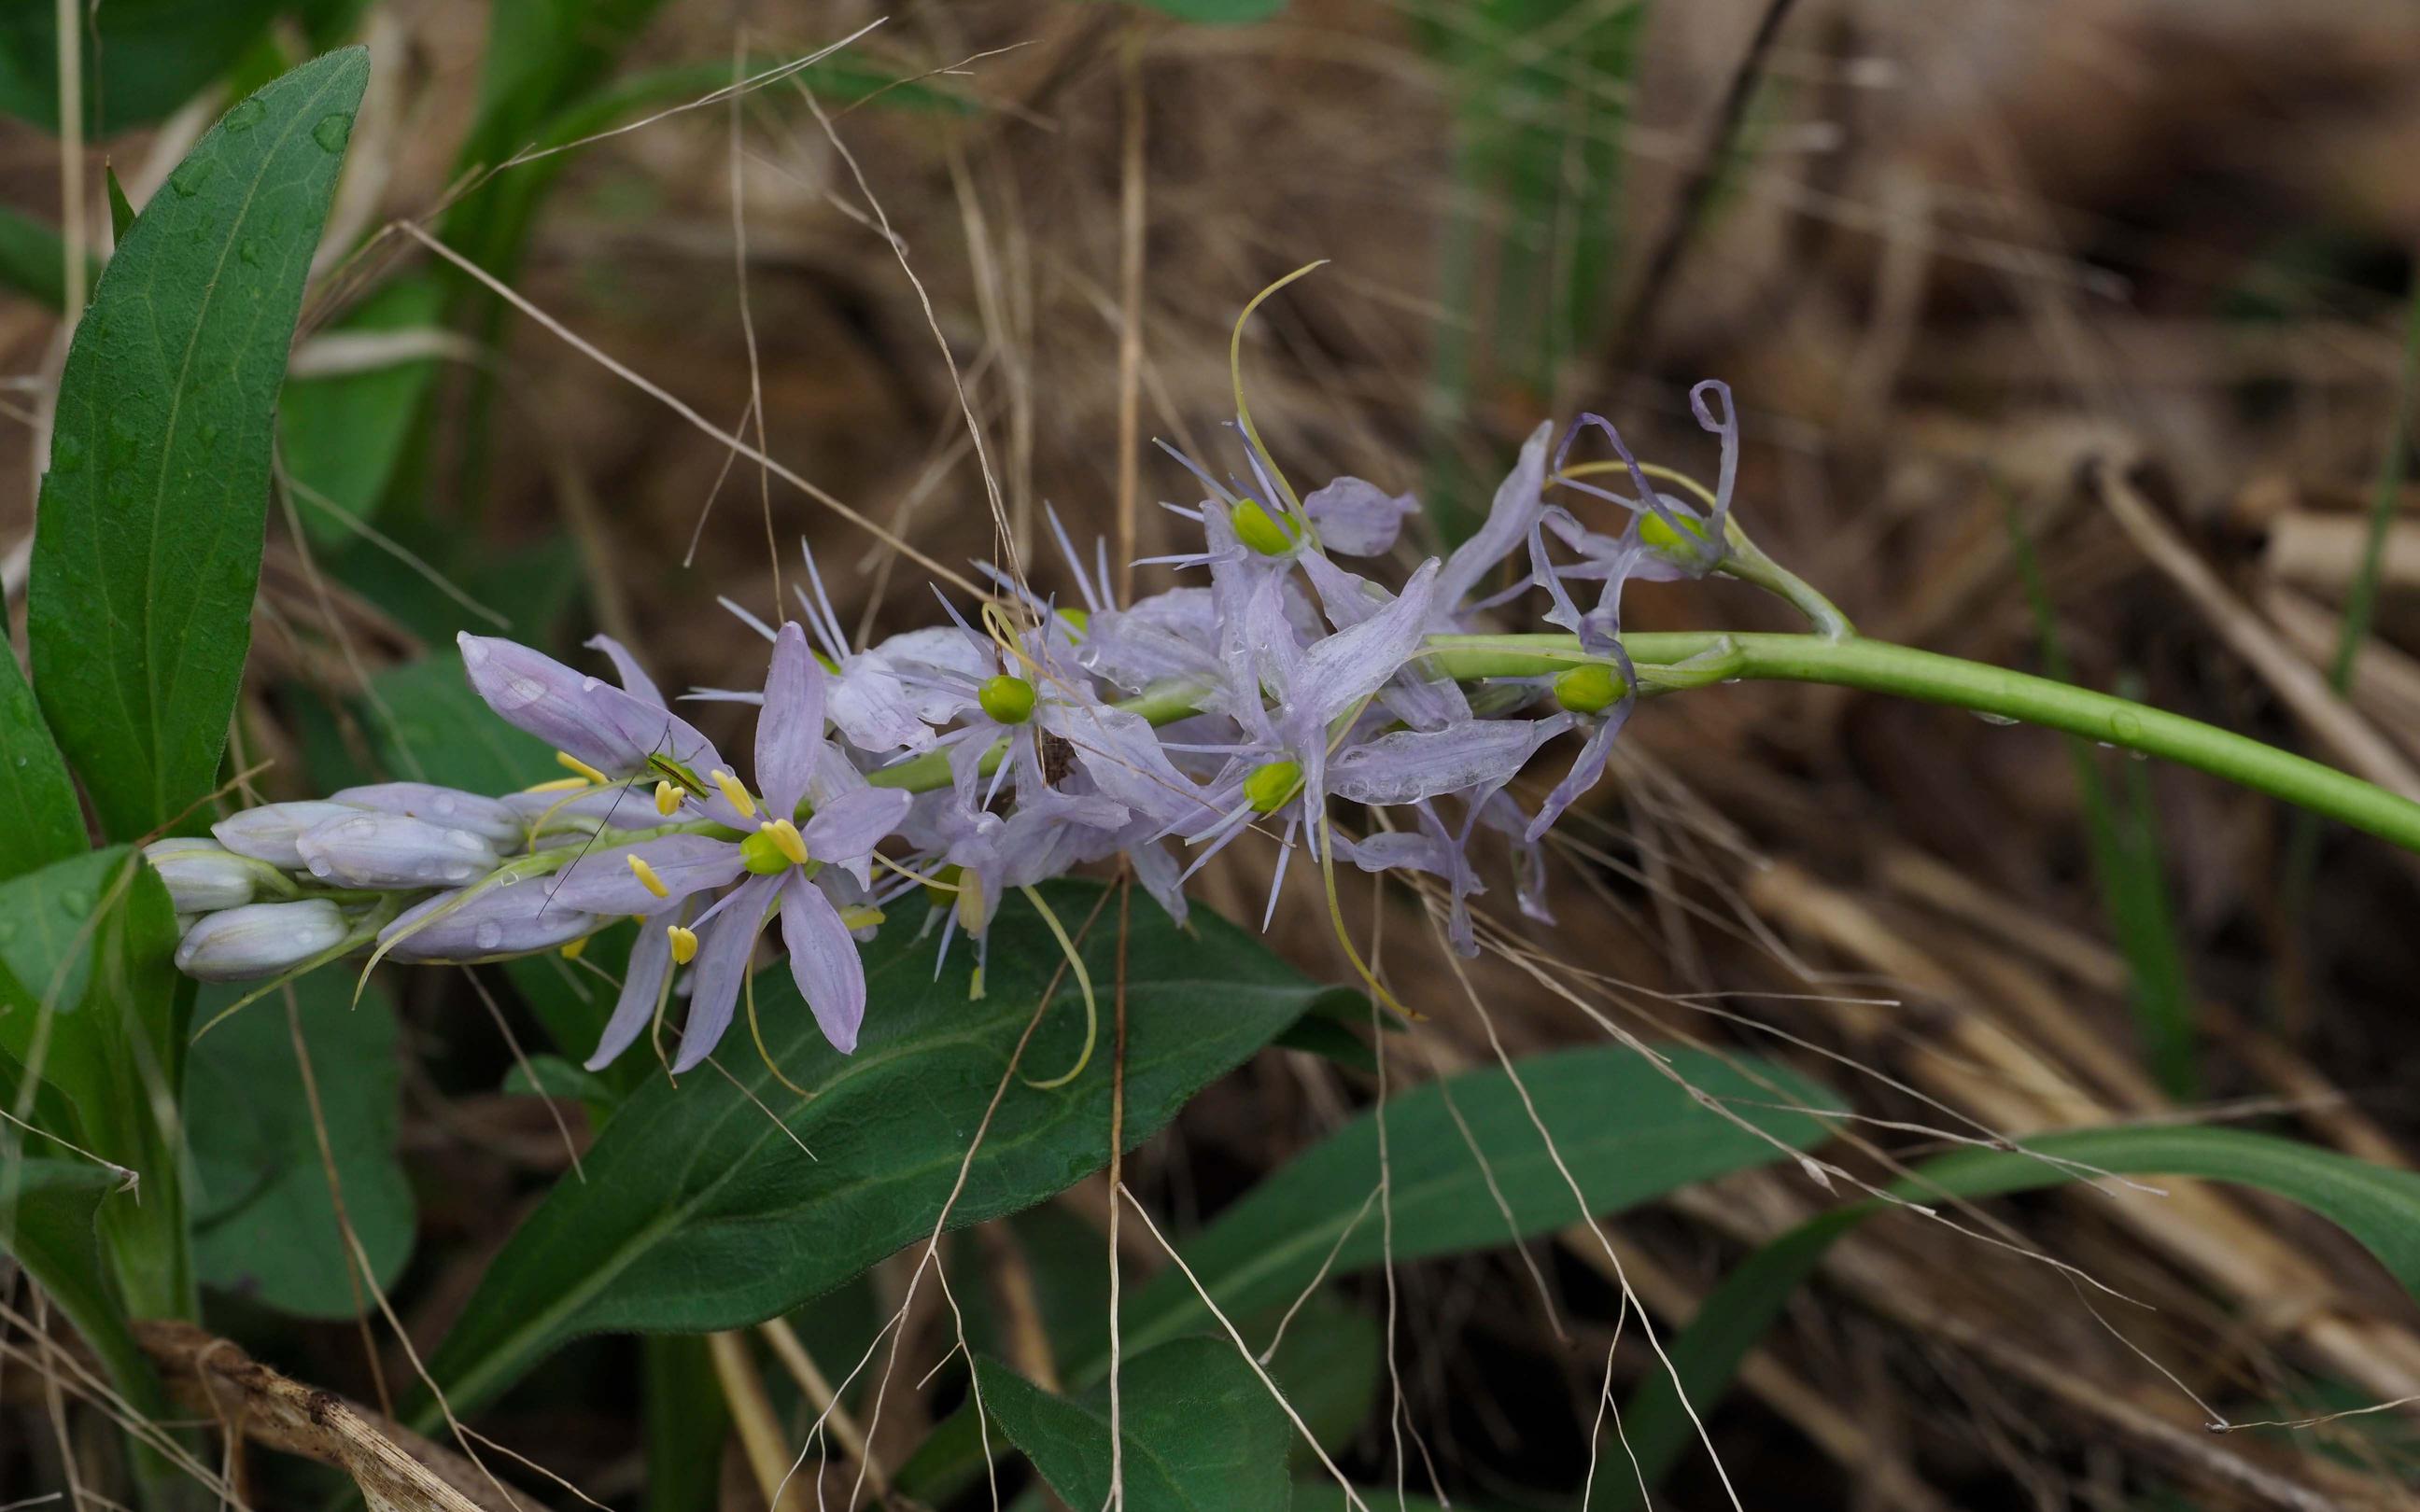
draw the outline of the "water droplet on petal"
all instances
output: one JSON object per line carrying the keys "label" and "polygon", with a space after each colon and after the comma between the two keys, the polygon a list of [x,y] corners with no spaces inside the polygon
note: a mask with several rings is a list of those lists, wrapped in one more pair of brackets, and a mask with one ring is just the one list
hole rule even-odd
{"label": "water droplet on petal", "polygon": [[598,678],[589,676],[582,679],[582,693],[593,693],[597,691],[603,686]]}
{"label": "water droplet on petal", "polygon": [[470,881],[476,873],[478,869],[468,862],[450,862],[442,868],[444,880],[451,883],[460,883]]}
{"label": "water droplet on petal", "polygon": [[538,702],[546,696],[546,686],[536,679],[525,676],[515,676],[507,679],[505,689],[507,706],[516,708]]}
{"label": "water droplet on petal", "polygon": [[1988,724],[1999,727],[2018,726],[2022,721],[2014,717],[1993,712],[1977,710],[1972,712],[1975,717]]}
{"label": "water droplet on petal", "polygon": [[332,874],[333,865],[323,856],[315,856],[308,859],[308,869],[316,877],[326,878]]}
{"label": "water droplet on petal", "polygon": [[480,949],[493,949],[501,946],[503,939],[503,930],[500,924],[493,921],[480,923],[473,931],[473,942]]}

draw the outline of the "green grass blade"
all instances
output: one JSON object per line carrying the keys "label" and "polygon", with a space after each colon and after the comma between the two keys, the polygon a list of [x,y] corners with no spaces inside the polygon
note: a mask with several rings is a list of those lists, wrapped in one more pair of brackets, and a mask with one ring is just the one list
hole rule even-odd
{"label": "green grass blade", "polygon": [[268,496],[271,419],[307,276],[368,70],[365,52],[351,48],[302,66],[235,107],[190,153],[133,225],[106,269],[69,352],[32,556],[28,627],[36,690],[64,753],[84,780],[106,834],[131,839],[174,821],[213,787],[245,659]]}

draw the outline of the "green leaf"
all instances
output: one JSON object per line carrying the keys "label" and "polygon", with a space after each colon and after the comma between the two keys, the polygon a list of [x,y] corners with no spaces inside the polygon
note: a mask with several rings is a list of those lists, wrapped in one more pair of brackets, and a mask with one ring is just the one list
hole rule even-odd
{"label": "green leaf", "polygon": [[472,688],[458,655],[450,652],[379,674],[373,681],[378,703],[364,710],[383,769],[393,777],[427,781],[486,795],[507,794],[562,775],[551,748],[495,717]]}
{"label": "green leaf", "polygon": [[96,1232],[97,1216],[103,1203],[116,1195],[118,1202],[131,1205],[137,1200],[117,1173],[80,1159],[26,1158],[17,1153],[14,1137],[3,1140],[9,1152],[0,1171],[0,1244],[44,1289],[124,1388],[137,1395],[137,1401],[157,1402],[160,1394],[147,1359],[131,1335],[126,1307],[102,1261]]}
{"label": "green leaf", "polygon": [[[315,544],[349,544],[357,532],[348,520],[365,521],[375,514],[410,440],[421,402],[436,370],[435,360],[421,358],[350,373],[287,380],[278,408],[278,436],[286,474],[310,494],[298,501],[298,515]],[[368,335],[433,327],[441,316],[444,292],[433,277],[414,277],[397,280],[369,296],[330,331],[333,334]]]}
{"label": "green leaf", "polygon": [[518,1062],[504,1076],[501,1090],[507,1095],[535,1095],[608,1105],[613,1101],[613,1090],[599,1075],[561,1056],[543,1054],[529,1057],[525,1065]]}
{"label": "green leaf", "polygon": [[[0,283],[31,298],[55,313],[63,310],[65,302],[65,243],[59,232],[43,222],[0,207]],[[101,265],[98,259],[88,258],[85,285],[88,289],[97,282]]]}
{"label": "green leaf", "polygon": [[[195,1183],[193,1216],[197,1271],[205,1283],[302,1318],[347,1319],[367,1304],[368,1293],[355,1288],[352,1256],[342,1239],[281,992],[236,1012],[195,1041],[189,1056],[185,1114]],[[304,977],[293,984],[345,1209],[382,1288],[394,1282],[410,1256],[414,1235],[414,1197],[396,1152],[400,1122],[397,1030],[393,1012],[374,984],[353,1004],[351,972],[330,968]],[[199,995],[200,1022],[207,1023],[244,992],[241,987],[210,987]]]}
{"label": "green leaf", "polygon": [[[1023,901],[1010,901],[992,926],[988,996],[968,999],[970,952],[960,949],[936,981],[920,909],[893,918],[864,952],[871,1007],[858,1052],[844,1057],[822,1041],[783,968],[759,975],[754,995],[768,1050],[814,1100],[799,1103],[757,1058],[742,1022],[717,1057],[739,1085],[704,1071],[678,1087],[654,1079],[614,1114],[585,1158],[586,1180],[560,1182],[500,1255],[430,1366],[458,1411],[482,1403],[566,1336],[603,1329],[695,1331],[742,1327],[794,1307],[932,1230],[1044,988],[1063,962],[1038,917]],[[1148,1137],[1202,1087],[1257,1050],[1321,992],[1233,926],[1198,913],[1192,933],[1179,933],[1156,908],[1134,908],[1129,948],[1125,1134],[1132,1144]],[[1110,1076],[1106,1044],[1072,1084],[1047,1091],[1013,1082],[1001,1098],[947,1221],[954,1227],[1028,1207],[1107,1164]],[[1072,1066],[1083,1037],[1083,1009],[1071,984],[1062,987],[1021,1065],[1037,1079]],[[1101,897],[1098,887],[1066,882],[1045,890],[1060,918],[1078,931]],[[1114,919],[1092,929],[1084,955],[1104,992],[1117,970]]]}
{"label": "green leaf", "polygon": [[12,655],[0,653],[0,881],[83,854],[88,847],[82,810],[71,781],[35,698]]}
{"label": "green leaf", "polygon": [[[83,96],[88,133],[101,136],[164,117],[225,71],[258,37],[280,8],[283,0],[110,0],[99,6],[77,5],[75,14],[85,17]],[[55,132],[58,123],[56,6],[21,0],[0,16],[0,109]]]}
{"label": "green leaf", "polygon": [[113,245],[123,240],[131,229],[135,217],[135,212],[112,165],[104,164],[104,178],[112,225]]}
{"label": "green leaf", "polygon": [[73,1141],[99,1158],[139,1174],[143,1201],[107,1206],[101,1213],[102,1237],[124,1293],[137,1316],[189,1316],[193,1291],[183,1219],[181,1157],[173,1121],[176,1094],[181,1086],[191,988],[173,969],[176,920],[165,887],[127,846],[64,859],[0,885],[0,1044],[21,1087],[27,1075],[45,1083],[73,1113],[74,1129],[42,1131]]}
{"label": "green leaf", "polygon": [[[2197,1177],[2252,1186],[2294,1202],[2339,1225],[2371,1252],[2407,1290],[2420,1297],[2420,1174],[2390,1169],[2283,1138],[2242,1130],[2182,1126],[2081,1130],[2029,1138],[2026,1152],[1982,1149],[1961,1150],[1922,1165],[1893,1190],[1908,1199],[1930,1202],[1947,1196],[1972,1198],[2066,1184],[2078,1179],[2073,1165],[2121,1175]],[[1777,1237],[1739,1265],[1700,1306],[1695,1320],[1667,1348],[1674,1367],[1701,1415],[1724,1393],[1743,1359],[1776,1320],[1794,1290],[1817,1269],[1833,1242],[1888,1206],[1875,1200],[1837,1209]],[[1624,1436],[1652,1487],[1696,1440],[1668,1376],[1659,1372],[1647,1381],[1621,1413]]]}
{"label": "green leaf", "polygon": [[132,838],[179,816],[212,788],[243,668],[262,546],[271,416],[307,274],[368,69],[365,52],[353,48],[307,63],[237,106],[198,143],[147,208],[109,263],[69,351],[33,548],[28,616],[35,687],[63,750],[85,782],[107,835]]}
{"label": "green leaf", "polygon": [[[1690,1091],[1626,1047],[1604,1046],[1531,1057],[1519,1063],[1520,1078],[1595,1216],[1619,1211],[1683,1185],[1780,1159],[1785,1149],[1812,1147],[1826,1135],[1815,1119],[1753,1105],[1823,1101],[1803,1080],[1778,1067],[1684,1051],[1667,1052],[1675,1073],[1712,1098],[1732,1100],[1741,1119],[1775,1137],[1763,1139],[1701,1105]],[[1492,1248],[1579,1221],[1581,1212],[1511,1080],[1497,1067],[1413,1088],[1385,1104],[1396,1261]],[[1188,1262],[1222,1310],[1233,1317],[1288,1304],[1326,1264],[1339,1276],[1382,1262],[1382,1230],[1374,1205],[1363,1206],[1379,1180],[1376,1117],[1367,1112],[1268,1178],[1182,1247]],[[1156,1276],[1134,1298],[1124,1333],[1127,1349],[1139,1349],[1208,1324],[1209,1315],[1185,1275],[1172,1270]],[[1487,1185],[1489,1171],[1512,1218],[1509,1227]]]}
{"label": "green leaf", "polygon": [[[1286,1507],[1290,1491],[1285,1470],[1293,1431],[1286,1415],[1229,1339],[1221,1337],[1180,1339],[1125,1358],[1120,1372],[1125,1504],[1133,1512],[1225,1512],[1229,1509]],[[1105,1504],[1112,1483],[1108,1383],[1071,1398],[1050,1395],[995,1361],[984,1360],[979,1372],[985,1406],[1010,1440],[1068,1504],[1086,1507]]]}
{"label": "green leaf", "polygon": [[644,1512],[713,1512],[717,1506],[722,1445],[729,1427],[729,1412],[712,1365],[707,1341],[697,1336],[659,1335],[644,1339],[644,1424],[646,1438]]}
{"label": "green leaf", "polygon": [[[1298,1481],[1294,1489],[1291,1512],[1356,1512],[1353,1502],[1334,1480],[1324,1479]],[[1446,1504],[1428,1497],[1409,1493],[1399,1499],[1392,1488],[1358,1487],[1354,1490],[1361,1507],[1373,1512],[1449,1512]],[[1454,1505],[1464,1512],[1478,1512],[1473,1504],[1458,1500]]]}

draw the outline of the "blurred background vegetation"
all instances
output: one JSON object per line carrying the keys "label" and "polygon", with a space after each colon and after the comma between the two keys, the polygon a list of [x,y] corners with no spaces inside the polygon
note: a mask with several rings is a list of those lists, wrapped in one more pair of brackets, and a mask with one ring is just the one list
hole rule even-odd
{"label": "blurred background vegetation", "polygon": [[[636,644],[667,687],[745,682],[759,651],[717,597],[771,615],[810,539],[846,624],[887,634],[931,617],[930,576],[832,509],[837,500],[954,568],[993,548],[966,405],[1037,584],[1066,589],[1041,520],[1169,550],[1189,484],[1146,442],[1220,449],[1230,323],[1256,290],[1314,257],[1329,264],[1264,307],[1245,349],[1256,422],[1295,477],[1351,472],[1423,497],[1430,549],[1468,528],[1520,437],[1544,418],[1606,413],[1642,455],[1711,475],[1687,385],[1728,379],[1746,439],[1736,505],[1761,543],[1879,636],[2123,690],[2420,792],[2420,492],[2403,483],[2420,154],[2420,10],[2357,0],[1369,0],[750,4],[745,0],[110,0],[90,9],[83,185],[109,166],[137,206],[225,105],[314,51],[365,39],[373,70],[282,406],[278,487],[235,761],[262,796],[301,797],[378,772],[500,790],[543,777],[462,691],[452,634],[497,630],[563,652],[599,628]],[[1563,923],[1528,940],[1613,1025],[1774,1053],[1823,1080],[1899,1157],[1935,1138],[2118,1121],[2240,1122],[2401,1167],[2420,1130],[2411,859],[2206,779],[1932,708],[1771,685],[1691,695],[1645,709],[1553,883]],[[1706,1426],[1750,1506],[2403,1506],[2416,1500],[2406,1414],[2211,1436],[2196,1396],[2236,1420],[2298,1419],[2420,1392],[2420,1317],[2338,1230],[2267,1197],[2163,1180],[2165,1201],[2081,1188],[2004,1201],[1960,1228],[1897,1214],[1838,1247]],[[1399,1263],[1326,1294],[1318,1427],[1350,1474],[1512,1508],[1577,1505],[1619,1294],[1584,1227],[1509,1250]],[[587,1136],[578,1101],[537,1098],[462,974],[398,976],[327,1041],[320,1071],[373,1175],[401,1323],[427,1350],[511,1227]],[[699,1346],[599,1338],[565,1350],[479,1421],[601,1501],[669,1511],[763,1504]],[[52,7],[23,0],[0,23],[0,578],[17,617],[66,292]],[[1128,1180],[1187,1232],[1376,1094],[1369,1069],[1281,1050],[1216,1086],[1128,1165]],[[288,1373],[366,1400],[410,1370],[391,1332],[356,1327],[337,1245],[307,1190],[283,1223],[201,1242],[231,1332]],[[1673,1329],[1748,1251],[1834,1199],[1784,1167],[1684,1189],[1616,1223],[1612,1242],[1658,1329]],[[955,1239],[951,1261],[1002,1338],[1034,1296],[1062,1340],[1100,1326],[1100,1184]],[[1410,910],[1393,903],[1387,968],[1433,991],[1432,1021],[1383,1046],[1398,1088],[1495,1056]],[[1514,959],[1470,968],[1514,1054],[1601,1041],[1605,1030]],[[1724,584],[1637,590],[1632,627],[1783,626],[1769,602]],[[820,1360],[853,1359],[898,1278],[883,1267],[792,1320]],[[1271,943],[1308,972],[1347,979],[1311,875],[1294,877]],[[51,1489],[59,1450],[39,1399],[10,1392],[0,1486]],[[281,1034],[201,1065],[194,1118],[240,1119]],[[486,974],[521,1036],[582,1019],[543,966]],[[1239,846],[1203,883],[1230,918],[1257,915],[1271,856]],[[895,1467],[941,1408],[898,1393],[867,1452]],[[1378,1323],[1392,1315],[1412,1449],[1388,1431]],[[1667,1505],[1727,1504],[1702,1448],[1667,1480]],[[568,342],[396,224],[438,239],[578,338]],[[705,1474],[648,1475],[649,1442],[704,1444]],[[696,101],[867,28],[839,54],[724,99]],[[912,1382],[948,1346],[923,1317],[899,1379]],[[736,456],[718,430],[763,449],[825,498]],[[280,1467],[260,1505],[305,1504],[306,1473]],[[1595,1494],[1618,1501],[1630,1476],[1610,1436]],[[1616,1400],[1655,1371],[1652,1353],[1622,1349]],[[800,1397],[768,1360],[775,1409],[795,1428]]]}

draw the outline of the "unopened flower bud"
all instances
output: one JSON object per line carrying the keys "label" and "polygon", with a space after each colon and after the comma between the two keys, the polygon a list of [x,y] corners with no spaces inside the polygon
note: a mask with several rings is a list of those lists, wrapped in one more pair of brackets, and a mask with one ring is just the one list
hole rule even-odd
{"label": "unopened flower bud", "polygon": [[1240,501],[1232,511],[1231,519],[1237,537],[1255,551],[1267,556],[1282,556],[1292,552],[1296,543],[1296,531],[1292,521],[1276,518],[1258,501],[1249,498]]}
{"label": "unopened flower bud", "polygon": [[1255,811],[1265,814],[1275,811],[1298,791],[1304,772],[1299,763],[1289,759],[1273,761],[1259,766],[1247,776],[1243,789],[1245,796]]}
{"label": "unopened flower bud", "polygon": [[1710,560],[1718,560],[1721,554],[1721,543],[1710,541],[1707,523],[1674,507],[1667,515],[1651,511],[1639,518],[1639,540],[1664,558],[1692,568]]}
{"label": "unopened flower bud", "polygon": [[341,944],[350,929],[336,904],[322,898],[295,902],[247,904],[206,915],[186,933],[176,953],[176,965],[185,974],[205,981],[240,981],[271,977],[302,964]]}
{"label": "unopened flower bud", "polygon": [[360,813],[364,810],[347,804],[319,801],[273,803],[247,810],[211,825],[211,833],[229,850],[287,871],[302,871],[305,864],[296,846],[301,836],[317,825],[338,817]]}
{"label": "unopened flower bud", "polygon": [[606,920],[551,899],[548,878],[533,876],[468,891],[442,892],[406,911],[379,933],[390,959],[401,962],[469,963],[554,949],[597,931]]}
{"label": "unopened flower bud", "polygon": [[502,862],[497,851],[470,830],[445,827],[402,814],[358,811],[322,823],[298,838],[297,850],[313,876],[343,887],[394,888],[460,885],[494,870]]}
{"label": "unopened flower bud", "polygon": [[1603,663],[1590,663],[1570,668],[1556,676],[1552,684],[1553,695],[1558,705],[1567,711],[1579,714],[1599,714],[1616,704],[1626,691],[1624,682],[1612,666]]}
{"label": "unopened flower bud", "polygon": [[1031,717],[1036,702],[1035,690],[1032,683],[1021,677],[1001,673],[985,681],[978,690],[978,701],[985,715],[1003,724],[1021,724]]}
{"label": "unopened flower bud", "polygon": [[389,813],[405,815],[444,827],[466,830],[499,847],[518,847],[526,838],[526,824],[511,807],[494,798],[425,782],[398,781],[346,788],[330,795],[330,801]]}
{"label": "unopened flower bud", "polygon": [[160,841],[145,847],[145,856],[166,887],[178,914],[205,914],[236,907],[254,902],[265,865],[238,855],[209,840],[181,838]]}

